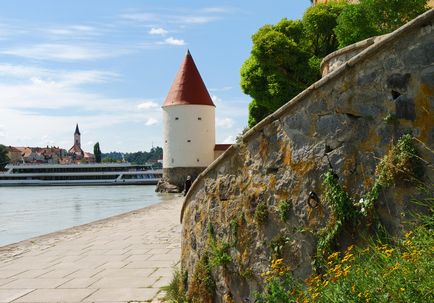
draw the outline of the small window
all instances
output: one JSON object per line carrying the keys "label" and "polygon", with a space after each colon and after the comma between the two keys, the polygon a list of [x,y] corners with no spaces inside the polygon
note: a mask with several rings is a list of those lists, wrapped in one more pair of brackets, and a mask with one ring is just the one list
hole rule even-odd
{"label": "small window", "polygon": [[165,144],[166,143],[169,141],[165,140]]}
{"label": "small window", "polygon": [[197,157],[197,162],[199,162],[199,159]]}
{"label": "small window", "polygon": [[191,142],[191,140],[187,140],[187,142]]}
{"label": "small window", "polygon": [[198,120],[202,120],[202,118],[200,117],[198,117]]}
{"label": "small window", "polygon": [[179,117],[175,117],[175,120],[179,120]]}
{"label": "small window", "polygon": [[174,163],[174,158],[173,159],[172,157],[171,162]]}

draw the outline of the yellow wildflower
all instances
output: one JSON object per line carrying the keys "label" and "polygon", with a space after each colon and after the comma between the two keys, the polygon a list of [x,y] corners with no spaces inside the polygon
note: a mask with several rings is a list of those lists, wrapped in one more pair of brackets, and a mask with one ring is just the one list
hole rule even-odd
{"label": "yellow wildflower", "polygon": [[346,254],[342,260],[343,264],[344,263],[348,261],[352,259],[350,258],[353,257],[353,254],[349,253],[351,254]]}
{"label": "yellow wildflower", "polygon": [[328,261],[332,261],[337,259],[340,253],[338,252],[334,252],[333,254],[329,255],[327,259]]}

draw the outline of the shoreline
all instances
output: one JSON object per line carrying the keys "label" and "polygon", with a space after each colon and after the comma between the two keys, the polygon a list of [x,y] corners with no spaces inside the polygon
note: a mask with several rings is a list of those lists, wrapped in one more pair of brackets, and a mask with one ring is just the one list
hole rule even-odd
{"label": "shoreline", "polygon": [[173,197],[167,200],[124,213],[101,219],[87,223],[63,229],[16,242],[2,246],[0,246],[0,262],[7,262],[11,259],[14,259],[27,252],[30,252],[32,248],[36,247],[43,250],[53,246],[59,241],[67,239],[72,239],[83,232],[91,230],[91,229],[104,227],[104,225],[111,226],[116,222],[131,217],[140,216],[155,209],[164,208],[165,205],[169,205],[178,201],[180,204],[183,197],[178,194],[166,194],[169,195],[173,195]]}
{"label": "shoreline", "polygon": [[0,302],[10,303],[15,302],[43,302],[47,303],[64,302],[111,302],[115,303],[140,302],[160,302],[164,294],[160,287],[170,284],[173,273],[173,268],[179,266],[181,251],[181,226],[179,216],[183,198],[178,195],[167,195],[161,202],[107,218],[61,230],[0,247]]}

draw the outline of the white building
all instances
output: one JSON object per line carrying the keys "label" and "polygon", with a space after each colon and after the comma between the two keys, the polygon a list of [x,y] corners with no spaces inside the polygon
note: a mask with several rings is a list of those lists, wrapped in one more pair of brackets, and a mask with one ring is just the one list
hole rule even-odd
{"label": "white building", "polygon": [[215,150],[221,151],[225,147],[229,146],[215,145],[215,106],[209,94],[191,55],[188,51],[173,83],[162,107],[163,111],[164,144],[163,147],[163,177],[167,179],[170,183],[181,187],[188,175],[194,178],[215,160]]}

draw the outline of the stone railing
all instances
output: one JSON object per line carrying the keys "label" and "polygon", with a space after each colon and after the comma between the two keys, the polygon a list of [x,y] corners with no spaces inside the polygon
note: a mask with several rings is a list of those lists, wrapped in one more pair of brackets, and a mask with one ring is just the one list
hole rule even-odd
{"label": "stone railing", "polygon": [[332,72],[349,60],[364,50],[372,45],[381,41],[387,37],[387,34],[382,36],[378,36],[369,38],[338,50],[326,56],[322,61],[320,67],[321,73],[323,77]]}

